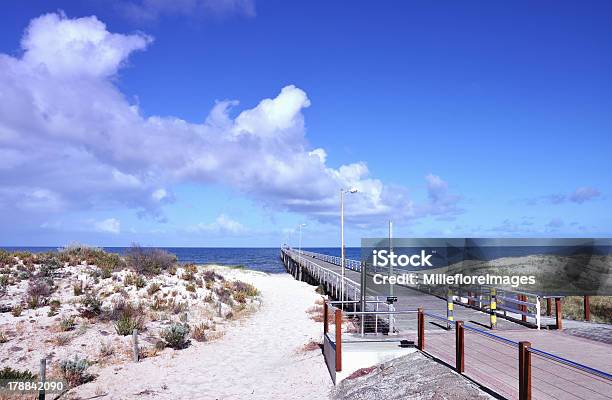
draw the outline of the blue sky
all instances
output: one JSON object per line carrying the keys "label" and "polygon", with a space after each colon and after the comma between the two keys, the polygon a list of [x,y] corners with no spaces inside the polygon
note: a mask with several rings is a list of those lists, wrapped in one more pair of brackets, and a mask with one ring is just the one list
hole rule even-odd
{"label": "blue sky", "polygon": [[275,246],[287,238],[296,242],[295,226],[306,222],[303,241],[306,246],[338,245],[338,190],[355,185],[361,191],[346,198],[348,245],[358,245],[361,237],[384,235],[387,220],[393,219],[397,236],[611,236],[612,150],[612,3],[594,2],[316,2],[185,0],[171,2],[140,0],[113,2],[89,0],[4,4],[0,36],[0,245],[62,245],[74,240],[99,245],[220,246]]}

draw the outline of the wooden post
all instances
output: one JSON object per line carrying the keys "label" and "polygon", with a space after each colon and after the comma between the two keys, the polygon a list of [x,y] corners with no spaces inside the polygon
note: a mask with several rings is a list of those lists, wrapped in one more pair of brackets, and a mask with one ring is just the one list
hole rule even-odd
{"label": "wooden post", "polygon": [[424,351],[425,338],[424,331],[424,313],[422,308],[418,308],[418,335],[417,346],[419,350]]}
{"label": "wooden post", "polygon": [[519,343],[519,400],[531,400],[531,354],[529,351],[530,346],[531,346],[530,342],[523,341]]}
{"label": "wooden post", "polygon": [[590,321],[590,297],[588,296],[584,296],[584,317],[585,321]]}
{"label": "wooden post", "polygon": [[[527,311],[527,306],[523,304],[522,306],[521,304],[521,311],[526,313]],[[520,298],[521,301],[526,302],[527,298],[526,295],[521,295]],[[522,322],[526,322],[527,321],[527,317],[524,313],[522,316]]]}
{"label": "wooden post", "polygon": [[134,362],[138,362],[139,361],[139,357],[138,338],[138,331],[139,330],[135,329],[133,331],[133,360]]}
{"label": "wooden post", "polygon": [[324,333],[325,335],[328,331],[328,305],[326,301],[324,301],[323,308],[324,326]]}
{"label": "wooden post", "polygon": [[552,314],[552,302],[550,297],[546,299],[547,307],[547,311],[546,315],[549,316],[553,315]]}
{"label": "wooden post", "polygon": [[336,371],[338,372],[342,370],[342,311],[339,309],[335,309],[335,332],[336,330],[335,356]]}
{"label": "wooden post", "polygon": [[46,358],[42,358],[40,361],[40,374],[39,380],[42,384],[38,394],[38,399],[41,400],[45,400],[45,394],[44,385],[46,378]]}
{"label": "wooden post", "polygon": [[457,321],[456,324],[456,370],[459,374],[464,372],[464,330],[463,321]]}
{"label": "wooden post", "polygon": [[562,311],[561,298],[555,298],[555,310],[556,326],[557,330],[562,330]]}

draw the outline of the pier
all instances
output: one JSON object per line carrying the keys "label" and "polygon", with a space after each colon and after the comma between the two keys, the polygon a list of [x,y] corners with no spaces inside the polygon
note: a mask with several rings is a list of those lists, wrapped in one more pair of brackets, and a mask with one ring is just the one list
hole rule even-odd
{"label": "pier", "polygon": [[[610,345],[603,342],[569,334],[559,329],[562,325],[559,313],[552,319],[541,315],[540,303],[543,299],[535,295],[519,293],[512,294],[492,289],[487,293],[432,293],[419,289],[398,285],[394,287],[395,302],[386,302],[387,294],[371,282],[373,276],[362,277],[360,260],[345,260],[344,281],[340,257],[285,248],[281,248],[280,257],[287,271],[297,279],[319,286],[329,295],[325,303],[324,334],[324,354],[333,379],[337,383],[354,371],[402,355],[403,351],[420,351],[453,369],[497,397],[509,399],[612,399],[612,362],[609,357]],[[362,279],[366,280],[366,294],[362,296]]]}

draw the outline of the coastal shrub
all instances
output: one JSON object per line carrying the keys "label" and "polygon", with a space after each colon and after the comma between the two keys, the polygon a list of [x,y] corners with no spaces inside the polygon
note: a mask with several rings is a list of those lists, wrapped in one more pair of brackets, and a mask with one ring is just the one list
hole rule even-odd
{"label": "coastal shrub", "polygon": [[112,277],[112,269],[107,267],[101,269],[100,277],[103,279],[107,279]]}
{"label": "coastal shrub", "polygon": [[52,338],[52,343],[56,346],[63,346],[68,344],[73,338],[74,337],[70,334],[66,333],[62,333],[57,335]]}
{"label": "coastal shrub", "polygon": [[190,329],[188,325],[179,323],[175,323],[164,329],[161,333],[161,338],[166,342],[166,346],[170,347],[174,349],[182,349],[187,347],[188,343],[186,339]]}
{"label": "coastal shrub", "polygon": [[207,282],[223,281],[225,280],[223,276],[219,274],[212,270],[207,270],[203,272],[202,277],[206,283]]}
{"label": "coastal shrub", "polygon": [[181,279],[185,280],[186,281],[192,281],[194,278],[194,274],[191,272],[186,271],[181,275]]}
{"label": "coastal shrub", "polygon": [[83,294],[83,287],[82,282],[78,281],[80,282],[73,284],[73,295],[75,296],[79,296]]}
{"label": "coastal shrub", "polygon": [[99,351],[99,355],[101,358],[108,357],[114,354],[115,353],[115,349],[113,346],[111,342],[103,342],[100,344]]}
{"label": "coastal shrub", "polygon": [[82,306],[80,312],[83,317],[88,318],[92,318],[97,316],[101,314],[102,308],[102,303],[97,297],[97,296],[91,293],[87,293],[85,297],[81,301]]}
{"label": "coastal shrub", "polygon": [[191,283],[186,285],[186,290],[190,292],[196,292],[196,288],[194,284]]}
{"label": "coastal shrub", "polygon": [[199,342],[203,342],[207,340],[206,333],[206,332],[209,328],[208,324],[204,322],[201,322],[201,323],[195,326],[192,333],[191,332],[191,337],[195,340]]}
{"label": "coastal shrub", "polygon": [[5,343],[9,340],[6,334],[2,331],[0,331],[0,343]]}
{"label": "coastal shrub", "polygon": [[192,263],[188,263],[190,264],[185,264],[183,267],[185,271],[190,273],[192,274],[196,274],[198,270],[197,265]]}
{"label": "coastal shrub", "polygon": [[126,251],[126,259],[128,267],[129,267],[139,274],[152,275],[156,275],[168,269],[176,264],[177,260],[176,256],[170,253],[160,249],[145,249],[136,244],[134,244],[131,248]]}
{"label": "coastal shrub", "polygon": [[248,283],[247,283],[240,281],[237,281],[233,282],[233,290],[244,293],[246,296],[251,297],[255,297],[255,296],[259,295],[259,290],[254,286]]}
{"label": "coastal shrub", "polygon": [[49,284],[45,281],[41,279],[36,279],[30,281],[28,285],[27,292],[27,303],[29,307],[33,309],[44,303],[45,299],[49,296],[51,292],[51,288]]}
{"label": "coastal shrub", "polygon": [[12,311],[11,312],[14,317],[18,317],[21,316],[22,312],[23,309],[21,305],[15,305],[12,309]]}
{"label": "coastal shrub", "polygon": [[175,313],[175,315],[185,311],[187,307],[186,303],[178,302],[173,301],[171,305],[171,310],[174,315]]}
{"label": "coastal shrub", "polygon": [[60,370],[64,378],[70,386],[77,386],[86,382],[92,378],[87,374],[87,370],[89,366],[89,361],[85,358],[81,358],[76,354],[73,359],[67,359],[60,362]]}
{"label": "coastal shrub", "polygon": [[165,299],[156,296],[150,306],[150,308],[154,311],[161,311],[166,309],[167,308],[167,304]]}
{"label": "coastal shrub", "polygon": [[22,370],[24,371],[17,370],[7,366],[0,370],[0,380],[33,380],[38,376],[34,374],[28,370]]}
{"label": "coastal shrub", "polygon": [[116,322],[114,326],[117,333],[122,336],[126,336],[131,335],[134,329],[142,330],[144,325],[142,318],[134,316],[128,313],[126,313],[119,318]]}
{"label": "coastal shrub", "polygon": [[10,281],[10,278],[8,274],[4,274],[0,275],[0,286],[5,288],[9,285]]}
{"label": "coastal shrub", "polygon": [[67,316],[69,317],[64,317],[60,322],[59,327],[61,331],[69,331],[73,329],[75,325],[75,320],[74,316]]}
{"label": "coastal shrub", "polygon": [[232,300],[231,299],[231,294],[229,289],[225,287],[219,287],[215,288],[215,294],[216,294],[219,301],[223,303],[230,304]]}
{"label": "coastal shrub", "polygon": [[2,249],[0,249],[0,266],[2,267],[6,266],[10,266],[15,262],[14,258],[11,254],[6,251]]}
{"label": "coastal shrub", "polygon": [[59,309],[61,304],[59,299],[54,299],[49,302],[49,304],[50,308],[48,314],[49,317],[56,315],[58,310]]}
{"label": "coastal shrub", "polygon": [[160,290],[161,286],[162,285],[158,282],[152,282],[147,289],[147,291],[148,295],[152,295]]}
{"label": "coastal shrub", "polygon": [[124,285],[127,286],[134,286],[138,289],[142,288],[146,286],[146,280],[140,275],[133,273],[126,275],[124,279]]}

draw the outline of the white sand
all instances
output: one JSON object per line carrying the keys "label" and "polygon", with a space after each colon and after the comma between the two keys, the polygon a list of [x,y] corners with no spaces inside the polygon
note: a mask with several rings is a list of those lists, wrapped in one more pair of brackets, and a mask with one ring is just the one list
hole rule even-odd
{"label": "white sand", "polygon": [[312,340],[320,342],[322,333],[322,324],[312,321],[305,311],[314,305],[316,299],[320,297],[312,286],[296,281],[289,275],[269,275],[248,271],[235,271],[239,279],[255,284],[262,294],[263,304],[259,311],[230,327],[223,338],[209,343],[193,343],[191,347],[178,351],[166,350],[161,355],[135,363],[128,363],[102,370],[96,380],[72,390],[64,398],[87,398],[95,396],[104,399],[270,399],[328,399],[332,383],[321,352],[317,350],[305,352],[300,348]]}

